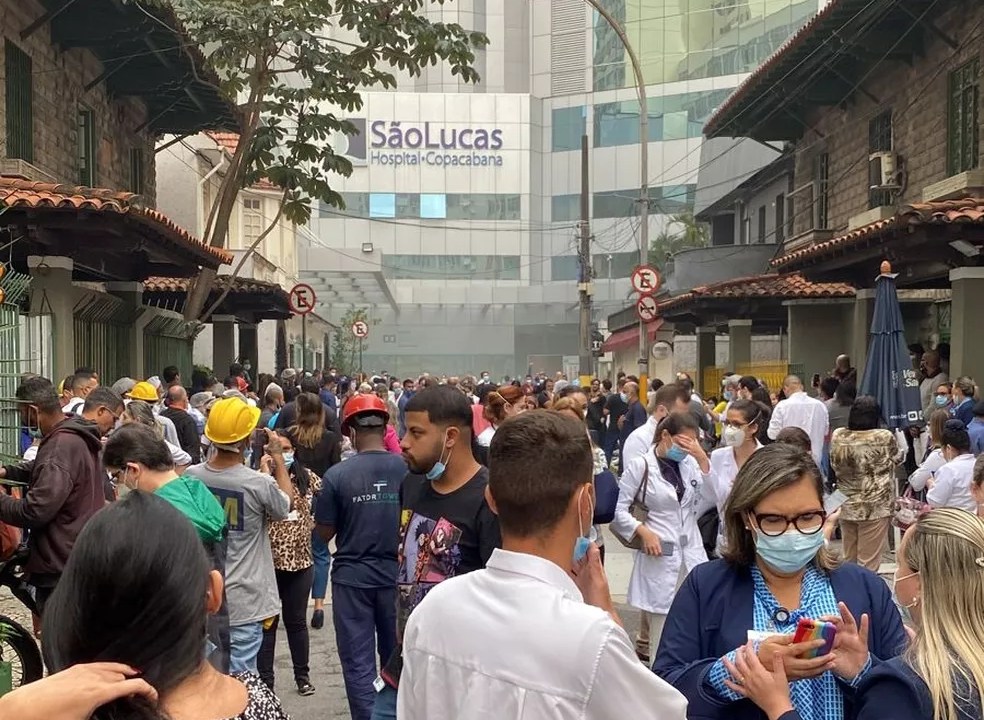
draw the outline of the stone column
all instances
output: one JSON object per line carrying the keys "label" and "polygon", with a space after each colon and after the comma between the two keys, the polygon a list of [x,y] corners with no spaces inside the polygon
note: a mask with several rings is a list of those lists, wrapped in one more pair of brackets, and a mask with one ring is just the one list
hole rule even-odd
{"label": "stone column", "polygon": [[856,293],[851,331],[851,346],[833,352],[829,360],[829,366],[833,367],[837,355],[842,353],[849,354],[853,365],[858,371],[858,379],[859,383],[864,370],[870,342],[870,330],[873,317],[875,294],[875,289],[859,289]]}
{"label": "stone column", "polygon": [[73,261],[70,257],[28,256],[28,266],[32,281],[30,315],[50,315],[51,337],[48,342],[52,375],[51,379],[55,384],[75,370],[74,308],[76,301],[76,290],[72,283]]}
{"label": "stone column", "polygon": [[696,328],[697,342],[697,377],[693,378],[695,386],[703,396],[714,391],[714,388],[704,388],[704,369],[716,366],[716,326],[700,326]]}
{"label": "stone column", "polygon": [[951,318],[951,343],[950,378],[956,378],[963,375],[968,375],[979,382],[984,382],[984,335],[978,315],[984,307],[984,268],[976,267],[964,267],[951,270],[949,275],[952,293]]}
{"label": "stone column", "polygon": [[729,369],[736,372],[739,365],[751,364],[752,359],[752,319],[740,319],[738,320],[729,320],[728,324],[729,332]]}
{"label": "stone column", "polygon": [[235,362],[236,354],[236,327],[237,317],[229,315],[212,315],[213,335],[213,371],[221,383],[228,375],[230,365]]}
{"label": "stone column", "polygon": [[850,336],[848,327],[853,318],[854,306],[851,300],[795,300],[787,301],[788,321],[789,363],[792,371],[800,374],[805,386],[809,388],[813,374],[824,374],[832,368],[837,355],[847,351],[845,344]]}
{"label": "stone column", "polygon": [[148,372],[145,366],[144,341],[144,330],[151,317],[142,301],[144,287],[142,282],[111,282],[106,284],[106,288],[109,293],[127,302],[137,310],[132,329],[130,354],[132,363],[129,369],[130,378],[144,378],[158,373],[161,369],[156,367],[152,372]]}

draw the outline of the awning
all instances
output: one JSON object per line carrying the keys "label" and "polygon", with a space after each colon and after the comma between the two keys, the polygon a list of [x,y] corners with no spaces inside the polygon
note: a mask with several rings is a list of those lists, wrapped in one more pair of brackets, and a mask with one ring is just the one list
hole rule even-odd
{"label": "awning", "polygon": [[[639,339],[639,330],[637,325],[632,327],[619,330],[611,334],[601,347],[602,352],[614,352],[634,347],[638,347]],[[659,319],[647,325],[647,341],[651,343],[655,340],[657,332],[663,324],[663,320]]]}

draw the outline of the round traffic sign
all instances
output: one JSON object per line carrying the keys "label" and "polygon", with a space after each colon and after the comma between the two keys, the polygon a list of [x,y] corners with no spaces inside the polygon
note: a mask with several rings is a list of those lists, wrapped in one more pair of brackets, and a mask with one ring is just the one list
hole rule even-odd
{"label": "round traffic sign", "polygon": [[310,285],[301,283],[296,285],[290,290],[288,298],[289,307],[294,314],[303,315],[309,314],[314,310],[316,302],[316,295],[313,289]]}
{"label": "round traffic sign", "polygon": [[631,280],[633,288],[637,293],[644,295],[653,295],[660,289],[661,279],[659,271],[653,267],[648,265],[639,266],[633,271]]}
{"label": "round traffic sign", "polygon": [[361,320],[353,323],[351,327],[351,330],[354,336],[358,338],[364,338],[368,336],[369,332],[369,328],[367,323]]}
{"label": "round traffic sign", "polygon": [[658,318],[658,301],[650,295],[643,295],[638,300],[636,306],[637,315],[643,322],[651,322]]}

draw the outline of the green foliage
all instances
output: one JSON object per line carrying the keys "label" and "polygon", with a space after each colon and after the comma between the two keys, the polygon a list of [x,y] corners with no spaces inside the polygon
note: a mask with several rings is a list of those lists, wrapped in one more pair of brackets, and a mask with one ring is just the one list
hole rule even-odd
{"label": "green foliage", "polygon": [[672,216],[671,221],[663,231],[650,241],[649,256],[649,263],[662,271],[670,258],[676,253],[686,249],[706,247],[709,243],[710,235],[708,226],[696,220],[691,211]]}
{"label": "green foliage", "polygon": [[364,339],[356,338],[351,331],[351,327],[355,322],[362,321],[371,327],[374,323],[370,320],[367,310],[352,308],[339,321],[338,328],[334,331],[330,350],[331,354],[329,365],[338,368],[340,372],[351,376],[363,370],[360,366],[360,350],[364,352],[369,348]]}
{"label": "green foliage", "polygon": [[[170,0],[173,7],[218,73],[228,96],[240,99],[244,120],[240,152],[225,179],[241,189],[265,177],[285,190],[283,216],[298,225],[308,221],[313,200],[344,208],[341,198],[330,186],[331,174],[350,175],[352,168],[348,160],[332,151],[331,140],[340,133],[353,134],[356,128],[342,118],[362,108],[362,91],[396,88],[395,69],[417,76],[423,68],[447,61],[453,74],[470,83],[479,79],[472,66],[475,50],[489,43],[482,33],[468,31],[457,24],[433,22],[424,15],[428,7],[444,5],[444,0]],[[211,245],[223,245],[228,222],[222,216],[233,212],[222,203],[223,193],[219,193],[217,218],[210,228],[221,237],[207,238]]]}

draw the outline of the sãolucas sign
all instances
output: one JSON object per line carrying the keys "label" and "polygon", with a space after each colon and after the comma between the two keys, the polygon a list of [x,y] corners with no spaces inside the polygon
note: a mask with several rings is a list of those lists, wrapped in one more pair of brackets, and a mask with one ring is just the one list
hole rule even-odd
{"label": "s\u00e3olucas sign", "polygon": [[503,130],[498,128],[478,126],[446,126],[428,121],[421,124],[405,124],[399,121],[375,120],[370,125],[371,139],[369,157],[369,164],[399,166],[408,165],[457,166],[502,166]]}

